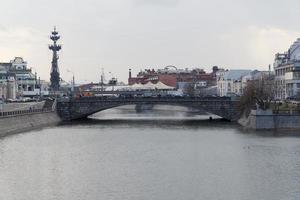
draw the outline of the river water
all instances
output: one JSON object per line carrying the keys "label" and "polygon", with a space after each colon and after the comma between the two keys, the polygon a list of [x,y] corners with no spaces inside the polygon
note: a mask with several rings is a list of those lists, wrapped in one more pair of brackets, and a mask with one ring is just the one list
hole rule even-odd
{"label": "river water", "polygon": [[245,132],[239,126],[226,122],[216,122],[202,121],[209,116],[200,116],[183,109],[175,107],[168,107],[163,110],[157,109],[148,112],[138,113],[127,108],[113,109],[96,114],[91,120],[62,125],[11,136],[0,139],[0,199],[7,200],[111,200],[207,200],[211,199],[250,200],[256,199],[285,200],[300,199],[300,135],[296,132]]}

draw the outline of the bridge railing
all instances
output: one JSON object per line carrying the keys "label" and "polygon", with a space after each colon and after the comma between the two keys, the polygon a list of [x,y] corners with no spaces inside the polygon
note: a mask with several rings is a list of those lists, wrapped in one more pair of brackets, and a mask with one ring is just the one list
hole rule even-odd
{"label": "bridge railing", "polygon": [[282,115],[299,115],[300,114],[300,110],[290,109],[288,110],[275,110],[274,109],[273,114],[277,115],[275,114]]}
{"label": "bridge railing", "polygon": [[227,97],[136,97],[132,96],[134,97],[88,97],[68,98],[61,98],[58,100],[59,102],[82,101],[105,101],[109,102],[120,101],[136,101],[134,102],[141,101],[166,101],[182,101],[180,102],[189,101],[232,101],[232,99]]}
{"label": "bridge railing", "polygon": [[0,119],[3,118],[4,118],[19,116],[34,114],[43,113],[53,112],[53,110],[51,109],[31,109],[27,110],[20,110],[12,111],[0,112]]}

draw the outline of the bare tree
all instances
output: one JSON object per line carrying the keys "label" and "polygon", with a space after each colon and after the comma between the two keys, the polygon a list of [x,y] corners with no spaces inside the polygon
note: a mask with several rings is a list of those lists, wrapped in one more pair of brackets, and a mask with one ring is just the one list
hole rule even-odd
{"label": "bare tree", "polygon": [[186,84],[184,89],[184,93],[190,96],[194,96],[195,94],[195,83],[191,82],[193,83],[190,83]]}
{"label": "bare tree", "polygon": [[240,99],[240,103],[239,107],[241,112],[247,115],[249,114],[251,109],[255,107],[255,106],[259,108],[259,109],[266,110],[271,108],[271,104],[274,99],[275,95],[275,89],[274,79],[271,77],[267,76],[263,76],[259,79],[248,81],[247,85],[244,90],[243,94]]}

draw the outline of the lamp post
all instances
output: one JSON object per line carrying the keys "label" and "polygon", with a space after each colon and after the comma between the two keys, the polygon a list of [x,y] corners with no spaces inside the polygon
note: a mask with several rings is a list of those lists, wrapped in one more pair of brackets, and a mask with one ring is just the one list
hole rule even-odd
{"label": "lamp post", "polygon": [[75,83],[75,79],[74,72],[68,69],[67,68],[67,72],[72,73],[73,77],[72,75],[72,88],[71,90],[74,94]]}
{"label": "lamp post", "polygon": [[41,81],[39,76],[38,80],[39,86],[39,97],[41,100],[41,94],[42,96],[41,92],[42,88],[41,87]]}
{"label": "lamp post", "polygon": [[114,91],[114,76],[111,71],[110,73],[109,71],[110,76],[111,74],[111,78],[109,82],[109,83],[112,87],[112,91]]}
{"label": "lamp post", "polygon": [[101,81],[100,79],[101,85],[101,91],[103,97],[104,83],[104,68],[101,68]]}
{"label": "lamp post", "polygon": [[4,105],[3,99],[0,99],[0,112],[2,117],[3,113],[2,115],[3,112],[3,103]]}
{"label": "lamp post", "polygon": [[[37,69],[35,67],[31,67],[30,70],[30,71],[34,76],[34,84],[32,90],[33,88],[34,96],[36,96],[37,98],[38,94],[36,93],[36,89],[38,89],[39,85],[37,75]],[[33,74],[33,69],[35,71]],[[40,94],[38,95],[40,96]]]}
{"label": "lamp post", "polygon": [[[34,76],[35,81],[35,85],[37,85],[37,69],[35,67],[31,67],[30,70],[30,71]],[[33,72],[34,69],[34,74]]]}

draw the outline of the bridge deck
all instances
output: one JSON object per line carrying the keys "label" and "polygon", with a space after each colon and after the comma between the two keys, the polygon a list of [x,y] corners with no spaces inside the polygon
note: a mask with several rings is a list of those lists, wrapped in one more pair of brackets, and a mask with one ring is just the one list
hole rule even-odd
{"label": "bridge deck", "polygon": [[66,97],[68,98],[62,98],[57,101],[62,102],[70,102],[68,101],[76,102],[96,102],[94,101],[101,102],[128,102],[132,101],[141,102],[188,102],[201,102],[205,101],[214,102],[233,102],[236,100],[233,100],[229,97],[210,97],[212,98],[204,97],[206,98],[200,97],[107,97],[86,97],[74,98],[70,98]]}

